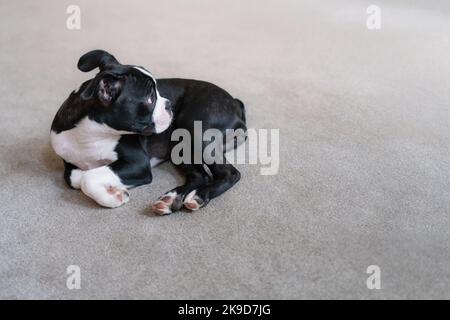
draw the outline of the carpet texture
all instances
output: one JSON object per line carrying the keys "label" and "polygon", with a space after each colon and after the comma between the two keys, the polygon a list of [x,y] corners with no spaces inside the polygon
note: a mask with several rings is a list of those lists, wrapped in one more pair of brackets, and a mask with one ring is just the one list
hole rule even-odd
{"label": "carpet texture", "polygon": [[[0,299],[54,299],[117,298],[182,299],[264,299],[343,298],[370,299],[409,298],[450,298],[450,110],[450,6],[448,1],[376,1],[381,10],[381,30],[375,31],[366,29],[366,9],[373,2],[361,1],[237,1],[81,1],[81,30],[66,29],[67,8],[73,1],[0,1]],[[198,212],[157,217],[148,212],[151,201],[183,181],[167,162],[154,169],[154,183],[131,190],[131,202],[115,210],[102,209],[80,192],[66,188],[62,178],[62,163],[49,146],[49,128],[55,113],[69,93],[94,73],[85,74],[75,69],[78,58],[86,51],[99,48],[110,51],[123,63],[144,65],[158,77],[180,77],[208,80],[221,86],[245,102],[249,128],[280,129],[280,167],[277,175],[260,175],[260,165],[238,165],[243,177],[236,186]],[[81,290],[71,290],[66,287],[66,267],[77,264],[81,270]],[[368,265],[378,265],[381,270],[381,290],[369,290],[366,285]]]}

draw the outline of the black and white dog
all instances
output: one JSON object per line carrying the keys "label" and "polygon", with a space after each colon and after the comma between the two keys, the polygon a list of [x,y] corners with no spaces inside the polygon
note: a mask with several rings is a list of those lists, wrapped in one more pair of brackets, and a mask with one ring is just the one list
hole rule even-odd
{"label": "black and white dog", "polygon": [[[94,78],[83,83],[76,91],[72,92],[56,114],[51,127],[51,141],[53,149],[63,159],[65,167],[64,176],[65,180],[70,187],[81,190],[102,206],[115,208],[129,201],[127,189],[141,185],[148,184],[152,181],[151,168],[170,157],[174,142],[170,140],[172,132],[180,128],[185,129],[194,137],[194,121],[201,121],[203,131],[213,127],[224,133],[229,129],[240,129],[246,131],[244,106],[240,100],[234,98],[224,90],[210,83],[201,81],[181,79],[155,79],[151,73],[142,67],[133,65],[122,65],[110,54],[102,50],[94,50],[83,55],[78,62],[78,68],[85,73],[98,67],[100,71]],[[179,210],[183,206],[190,210],[198,209],[233,186],[240,178],[240,172],[226,160],[221,163],[197,163],[193,160],[176,165],[186,177],[186,183],[168,192],[152,204],[152,209],[159,214],[167,214]],[[201,145],[203,149],[209,144],[202,141]],[[224,138],[223,145],[229,142]]]}

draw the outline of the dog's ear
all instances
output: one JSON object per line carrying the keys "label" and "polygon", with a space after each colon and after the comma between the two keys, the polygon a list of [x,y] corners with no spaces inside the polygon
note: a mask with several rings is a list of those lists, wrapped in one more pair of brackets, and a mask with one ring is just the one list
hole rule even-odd
{"label": "dog's ear", "polygon": [[104,106],[108,106],[119,96],[122,89],[123,84],[120,78],[109,75],[107,75],[100,80],[97,86],[96,92],[98,98]]}
{"label": "dog's ear", "polygon": [[89,100],[95,97],[97,97],[104,106],[110,105],[120,94],[122,90],[123,85],[123,81],[118,77],[112,74],[108,73],[100,77],[97,77],[86,82],[81,86],[80,91],[81,91],[80,96],[83,100]]}
{"label": "dog's ear", "polygon": [[94,94],[96,87],[95,83],[95,79],[91,79],[82,84],[79,90],[80,92],[80,96],[83,100],[87,100],[91,99],[94,95]]}
{"label": "dog's ear", "polygon": [[78,62],[78,69],[84,72],[88,72],[98,67],[102,71],[109,66],[111,66],[119,63],[114,56],[103,50],[93,50],[81,56]]}

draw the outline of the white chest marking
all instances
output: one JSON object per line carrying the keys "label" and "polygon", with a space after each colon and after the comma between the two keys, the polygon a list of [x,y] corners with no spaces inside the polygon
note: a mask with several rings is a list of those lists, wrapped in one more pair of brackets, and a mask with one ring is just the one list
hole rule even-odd
{"label": "white chest marking", "polygon": [[59,133],[51,132],[51,143],[54,150],[61,158],[83,170],[87,170],[99,167],[116,161],[118,157],[115,149],[122,134],[126,134],[126,132],[118,131],[104,124],[100,124],[85,117],[77,124],[75,128],[65,131]]}

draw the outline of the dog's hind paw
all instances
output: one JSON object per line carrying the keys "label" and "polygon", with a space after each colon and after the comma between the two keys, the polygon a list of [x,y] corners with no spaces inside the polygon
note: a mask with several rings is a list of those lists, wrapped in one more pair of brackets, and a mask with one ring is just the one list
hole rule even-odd
{"label": "dog's hind paw", "polygon": [[188,209],[188,210],[195,211],[207,204],[206,203],[203,199],[196,194],[197,192],[197,190],[193,190],[184,198],[183,203],[184,207]]}
{"label": "dog's hind paw", "polygon": [[151,208],[153,212],[159,215],[166,215],[171,213],[180,209],[182,205],[181,201],[181,197],[175,192],[169,192],[167,193],[161,197],[151,205]]}

